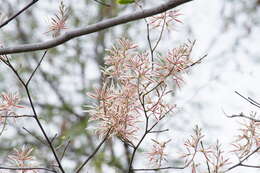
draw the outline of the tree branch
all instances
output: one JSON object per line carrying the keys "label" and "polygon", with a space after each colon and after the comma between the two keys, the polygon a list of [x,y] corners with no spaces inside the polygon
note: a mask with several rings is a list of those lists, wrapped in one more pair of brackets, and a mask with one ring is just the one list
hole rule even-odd
{"label": "tree branch", "polygon": [[237,167],[242,166],[246,167],[259,168],[259,166],[247,165],[243,164],[244,162],[257,152],[259,151],[260,147],[258,147],[254,150],[244,158],[241,160],[236,164],[230,167],[225,171],[223,172],[227,172]]}
{"label": "tree branch", "polygon": [[90,25],[86,27],[71,30],[60,36],[54,39],[47,41],[39,43],[25,44],[12,47],[1,48],[0,51],[0,55],[17,53],[34,51],[47,49],[55,47],[68,41],[74,38],[85,35],[97,32],[114,26],[126,23],[140,19],[155,15],[166,11],[192,0],[169,0],[169,1],[165,3],[155,7],[141,11],[136,12],[131,14],[121,16],[109,19]]}
{"label": "tree branch", "polygon": [[[6,60],[2,60],[13,72],[21,83],[25,90],[28,98],[29,100],[30,105],[33,112],[34,118],[38,125],[46,141],[54,156],[59,168],[62,173],[66,173],[65,172],[62,166],[55,149],[51,142],[38,117],[38,115],[35,108],[31,95],[30,90],[29,92],[29,87],[24,81],[21,77],[20,75],[10,62],[8,59]],[[33,72],[34,73],[36,70],[33,71]],[[38,67],[39,66],[35,67],[38,68]]]}
{"label": "tree branch", "polygon": [[0,28],[4,27],[6,25],[11,21],[13,20],[18,16],[29,8],[34,4],[40,0],[33,0],[23,8],[8,19],[0,25]]}
{"label": "tree branch", "polygon": [[240,92],[235,91],[235,93],[247,101],[251,104],[257,107],[258,108],[260,108],[260,104],[256,101],[249,97],[246,98],[246,97],[239,93]]}
{"label": "tree branch", "polygon": [[179,167],[174,167],[170,166],[168,167],[154,168],[148,169],[150,168],[146,169],[145,168],[143,169],[132,169],[132,171],[146,171],[146,172],[150,171],[154,171],[154,172],[162,170],[177,169],[185,169],[186,167],[187,166]]}
{"label": "tree branch", "polygon": [[1,166],[0,169],[1,170],[20,170],[24,172],[24,171],[37,170],[43,170],[51,172],[55,172],[56,173],[56,171],[51,169],[39,167],[5,167]]}

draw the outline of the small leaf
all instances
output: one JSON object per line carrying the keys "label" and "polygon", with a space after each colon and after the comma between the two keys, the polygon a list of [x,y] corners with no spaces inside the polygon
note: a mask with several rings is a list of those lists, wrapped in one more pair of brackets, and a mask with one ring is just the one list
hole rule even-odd
{"label": "small leaf", "polygon": [[135,0],[117,0],[117,3],[120,4],[130,4],[135,2]]}

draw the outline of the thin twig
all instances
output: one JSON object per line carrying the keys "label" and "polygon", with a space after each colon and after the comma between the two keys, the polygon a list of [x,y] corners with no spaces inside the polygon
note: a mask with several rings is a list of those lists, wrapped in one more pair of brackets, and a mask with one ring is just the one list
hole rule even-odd
{"label": "thin twig", "polygon": [[[211,173],[209,164],[208,159],[208,158],[205,152],[202,152],[206,160],[207,167],[208,171],[208,173]],[[201,146],[203,151],[204,151],[204,146],[202,141],[200,141]]]}
{"label": "thin twig", "polygon": [[242,113],[235,115],[226,115],[226,117],[231,118],[245,118],[255,122],[260,122],[260,120],[258,119],[252,118],[254,117],[247,116]]}
{"label": "thin twig", "polygon": [[260,108],[260,104],[249,97],[247,98],[238,92],[236,90],[235,93],[247,101],[251,104],[259,108]]}
{"label": "thin twig", "polygon": [[162,170],[177,169],[182,169],[186,168],[186,166],[178,167],[174,167],[168,166],[170,167],[155,168],[147,169],[132,169],[132,171],[158,171]]}
{"label": "thin twig", "polygon": [[169,131],[169,129],[167,129],[163,130],[151,131],[148,133],[160,133]]}
{"label": "thin twig", "polygon": [[[187,69],[197,64],[201,63],[202,60],[207,57],[207,54],[206,54],[194,62],[190,65],[184,68],[185,69]],[[195,42],[194,43],[195,45]]]}
{"label": "thin twig", "polygon": [[56,173],[56,171],[51,169],[39,167],[6,167],[0,166],[0,170],[20,170],[24,172],[25,170],[27,172],[29,170],[43,170],[51,172],[55,172]]}
{"label": "thin twig", "polygon": [[149,24],[145,18],[145,20],[147,28],[147,38],[150,51],[152,64],[152,70],[154,66],[154,52],[159,44],[160,40],[161,42],[162,37],[166,22],[166,12],[163,13],[165,13],[165,17],[164,18],[162,27],[160,33],[159,37],[156,42],[153,48],[152,45],[151,41],[150,34]]}
{"label": "thin twig", "polygon": [[[128,173],[131,173],[132,171],[132,166],[135,155],[137,150],[148,133],[157,125],[159,121],[158,121],[155,123],[148,129],[149,125],[149,116],[147,115],[147,111],[145,107],[145,99],[144,99],[146,95],[147,95],[158,87],[164,82],[162,81],[155,86],[151,89],[145,93],[143,93],[145,94],[139,93],[139,100],[141,104],[142,108],[144,112],[145,118],[145,131],[141,138],[137,144],[134,148],[130,161],[129,166]],[[186,69],[200,62],[206,55],[205,55],[197,61],[192,64],[186,68],[184,69]],[[171,111],[171,109],[164,114],[160,119],[160,120],[164,118],[167,113]],[[169,72],[168,76],[169,75],[170,75],[173,69]],[[195,43],[194,41],[193,46]],[[192,157],[195,157],[195,153],[194,156]],[[190,164],[190,163],[191,162],[187,163]]]}
{"label": "thin twig", "polygon": [[4,27],[6,25],[11,21],[13,20],[22,13],[29,8],[34,4],[40,0],[32,0],[32,1],[19,11],[4,22],[0,25],[0,28]]}
{"label": "thin twig", "polygon": [[26,131],[28,133],[39,141],[43,144],[46,145],[46,142],[41,139],[41,138],[34,134],[24,127],[21,128]]}
{"label": "thin twig", "polygon": [[164,12],[165,14],[162,27],[160,33],[159,37],[154,46],[152,49],[153,54],[154,52],[158,46],[160,41],[161,41],[164,30],[166,24],[166,20],[167,16],[166,17],[166,12]]}
{"label": "thin twig", "polygon": [[132,165],[137,151],[142,142],[145,138],[149,132],[148,128],[149,126],[149,117],[147,113],[147,111],[145,105],[145,95],[143,95],[139,93],[139,100],[143,110],[145,117],[145,128],[144,133],[140,139],[135,147],[133,147],[134,149],[131,156],[130,160],[129,165],[128,173],[131,173],[132,171]]}
{"label": "thin twig", "polygon": [[104,138],[100,143],[89,157],[76,169],[75,173],[79,173],[88,162],[88,161],[94,157],[100,148],[104,143],[106,141],[110,134],[110,130],[109,130]]}
{"label": "thin twig", "polygon": [[62,160],[66,152],[66,151],[68,148],[71,142],[70,140],[69,140],[66,145],[64,149],[60,158],[60,160]]}
{"label": "thin twig", "polygon": [[17,77],[18,79],[21,83],[26,91],[27,96],[29,100],[30,105],[34,115],[34,119],[36,120],[37,124],[39,127],[52,152],[58,165],[58,166],[62,173],[66,173],[65,172],[63,168],[56,152],[54,147],[51,142],[49,138],[40,121],[33,102],[28,86],[24,81],[16,70],[8,59],[6,61],[6,65],[12,70]]}
{"label": "thin twig", "polygon": [[107,7],[111,7],[111,5],[104,2],[97,0],[93,0],[96,2],[102,5]]}
{"label": "thin twig", "polygon": [[252,165],[244,164],[239,165],[243,167],[256,168],[260,168],[260,166]]}
{"label": "thin twig", "polygon": [[39,72],[43,78],[49,85],[56,95],[64,107],[66,111],[70,112],[71,113],[77,117],[78,118],[82,120],[83,120],[83,117],[77,113],[69,106],[67,105],[69,105],[62,94],[59,90],[57,85],[55,85],[54,81],[49,79],[47,73],[45,72],[40,68],[39,67]]}
{"label": "thin twig", "polygon": [[[254,154],[259,151],[260,147],[257,147],[257,148],[244,158],[236,164],[230,167],[225,171],[223,172],[227,172],[239,166],[246,166],[242,163],[245,161],[249,158]],[[249,165],[247,165],[248,167],[249,167]],[[250,167],[254,167],[252,166],[250,166]],[[258,168],[257,165],[256,168]]]}
{"label": "thin twig", "polygon": [[35,116],[33,115],[0,115],[0,117],[5,118],[32,118]]}
{"label": "thin twig", "polygon": [[26,86],[30,85],[29,84],[29,83],[37,70],[41,64],[48,50],[45,50],[45,51],[39,62],[34,70],[30,76],[27,82],[26,81]]}
{"label": "thin twig", "polygon": [[260,103],[255,101],[256,100],[251,99],[253,98],[248,97],[249,100],[253,103],[259,106],[260,106]]}
{"label": "thin twig", "polygon": [[151,133],[152,129],[163,119],[164,119],[169,112],[171,112],[174,107],[172,107],[172,108],[168,110],[168,111],[164,113],[165,114],[161,116],[158,121],[157,121],[148,129],[147,130],[148,133]]}
{"label": "thin twig", "polygon": [[51,141],[52,144],[58,135],[57,132],[52,138]]}

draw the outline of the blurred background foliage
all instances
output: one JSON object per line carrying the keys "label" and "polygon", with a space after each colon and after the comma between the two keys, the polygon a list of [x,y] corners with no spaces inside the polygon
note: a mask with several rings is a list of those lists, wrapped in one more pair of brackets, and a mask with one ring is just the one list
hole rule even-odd
{"label": "blurred background foliage", "polygon": [[[88,116],[84,111],[83,106],[93,102],[86,97],[87,92],[100,85],[100,74],[99,67],[104,65],[105,50],[109,48],[121,37],[127,37],[138,43],[143,50],[149,49],[146,39],[146,26],[143,20],[134,22],[118,26],[72,40],[60,46],[50,49],[39,70],[33,79],[30,88],[42,122],[51,137],[55,137],[55,146],[59,147],[59,154],[61,154],[65,146],[69,143],[63,162],[67,170],[72,170],[84,160],[95,148],[100,140],[88,127]],[[211,4],[202,0],[196,0],[180,7],[184,24],[172,32],[166,32],[159,49],[166,50],[179,45],[175,43],[183,42],[187,39],[202,39],[206,37],[209,41],[202,46],[198,43],[199,50],[193,54],[197,58],[204,53],[217,57],[223,56],[227,54],[235,54],[236,50],[243,51],[253,58],[255,62],[259,62],[259,54],[247,42],[253,37],[260,38],[255,34],[259,33],[259,11],[260,1],[236,0],[219,0],[212,4],[218,4],[215,8],[216,17],[207,20],[216,20],[217,25],[214,31],[209,30],[203,38],[198,32],[200,22],[191,17],[203,12],[203,3]],[[8,25],[1,29],[0,38],[1,43],[10,46],[27,43],[42,42],[52,37],[45,33],[48,29],[48,21],[57,11],[60,0],[41,0]],[[8,125],[4,133],[0,138],[0,156],[2,163],[6,163],[5,156],[16,146],[29,145],[35,148],[34,153],[41,163],[50,165],[52,161],[52,156],[48,148],[33,137],[27,131],[41,138],[39,130],[31,118],[8,120]],[[104,1],[112,7],[104,6],[93,0],[64,0],[64,2],[71,10],[67,25],[69,29],[86,26],[108,18],[118,16],[138,10],[135,5],[117,5],[114,0],[108,0]],[[122,143],[115,140],[109,140],[92,161],[91,166],[94,172],[106,172],[110,170],[114,172],[126,172],[129,154],[129,148]],[[36,52],[11,55],[12,62],[23,77],[27,79],[44,52],[38,51]],[[10,92],[17,91],[22,95],[22,104],[29,106],[25,93],[13,74],[4,65],[0,63],[0,92]],[[0,11],[10,16],[27,4],[30,1],[12,0],[1,1]],[[193,119],[183,111],[180,117],[174,121],[174,130],[189,132],[193,124]],[[221,35],[233,34],[231,44],[221,50],[217,46],[224,40]],[[145,8],[161,3],[155,0],[140,0]],[[204,108],[203,102],[188,102],[196,111]],[[169,163],[176,163],[179,161],[169,159]],[[204,127],[214,128],[205,122]],[[203,122],[203,117],[198,117],[199,121]],[[239,62],[233,59],[239,67]],[[30,114],[30,108],[25,114]],[[206,62],[214,59],[210,57]],[[205,17],[206,14],[199,14]],[[233,35],[235,29],[237,33]],[[199,70],[200,66],[195,68]],[[189,74],[192,75],[192,69]]]}

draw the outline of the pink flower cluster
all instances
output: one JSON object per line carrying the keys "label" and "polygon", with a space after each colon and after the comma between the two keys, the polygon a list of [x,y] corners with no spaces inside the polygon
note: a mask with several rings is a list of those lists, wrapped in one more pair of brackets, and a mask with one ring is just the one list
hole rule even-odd
{"label": "pink flower cluster", "polygon": [[177,18],[181,15],[179,12],[179,10],[171,10],[169,11],[168,11],[164,13],[162,13],[158,15],[150,17],[149,24],[154,28],[160,27],[164,25],[166,25],[166,27],[170,27],[173,22],[174,21],[180,23],[182,23],[182,21]]}
{"label": "pink flower cluster", "polygon": [[[22,146],[20,149],[14,148],[14,150],[12,154],[8,155],[8,159],[12,166],[16,166],[20,168],[29,168],[35,166],[34,164],[35,160],[33,156],[32,157],[33,148],[27,148],[26,146]],[[36,170],[30,169],[26,169],[28,170],[21,170],[20,172],[24,173],[28,172],[37,173],[39,172]]]}
{"label": "pink flower cluster", "polygon": [[192,63],[189,56],[193,47],[194,43],[186,44],[170,51],[168,53],[166,57],[158,57],[158,61],[152,63],[148,52],[138,52],[138,46],[125,38],[118,40],[118,44],[112,47],[112,49],[108,50],[108,56],[105,57],[105,63],[106,67],[102,70],[103,78],[103,84],[101,88],[96,89],[94,93],[87,93],[90,97],[97,100],[98,104],[86,111],[91,115],[91,120],[95,120],[98,124],[97,131],[100,134],[105,135],[107,132],[118,137],[122,140],[132,144],[134,139],[138,139],[136,134],[140,128],[137,123],[142,122],[142,118],[145,117],[151,119],[157,123],[176,106],[173,104],[169,104],[165,101],[164,97],[173,91],[168,88],[168,85],[166,79],[173,76],[175,83],[176,79],[181,80],[181,74],[185,68],[189,67]]}
{"label": "pink flower cluster", "polygon": [[60,4],[58,13],[53,17],[51,19],[50,25],[48,31],[45,33],[47,33],[51,32],[53,37],[56,37],[60,35],[62,30],[67,29],[66,24],[66,22],[70,14],[70,9],[65,6],[62,0],[60,3]]}
{"label": "pink flower cluster", "polygon": [[17,108],[24,108],[23,106],[19,105],[20,99],[19,95],[16,93],[2,93],[0,96],[1,96],[0,105],[0,122],[4,121],[8,115],[9,116],[16,115],[15,110]]}
{"label": "pink flower cluster", "polygon": [[152,151],[148,153],[149,161],[153,163],[156,167],[160,168],[162,164],[162,161],[167,161],[167,157],[166,159],[167,154],[165,150],[166,146],[166,144],[170,142],[172,140],[169,140],[165,142],[160,142],[153,139],[151,140],[154,142]]}

